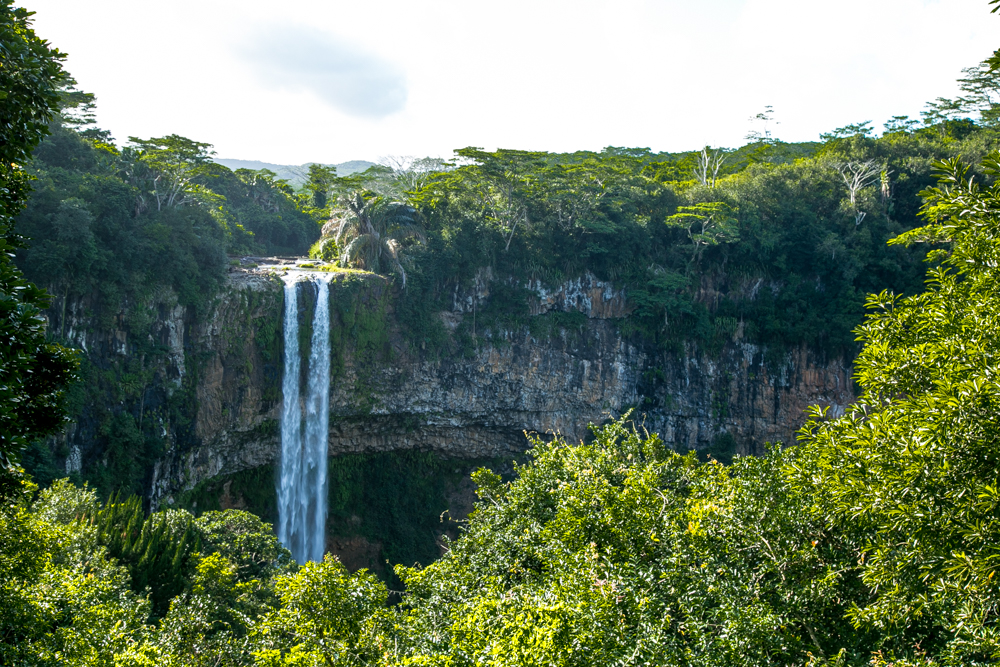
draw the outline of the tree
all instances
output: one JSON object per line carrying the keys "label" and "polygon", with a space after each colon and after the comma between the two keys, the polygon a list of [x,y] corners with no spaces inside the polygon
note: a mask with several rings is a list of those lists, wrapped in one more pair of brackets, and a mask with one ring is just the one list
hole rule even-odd
{"label": "tree", "polygon": [[872,184],[882,175],[885,186],[883,192],[887,191],[889,174],[887,167],[875,160],[866,160],[862,161],[853,161],[839,162],[834,165],[848,189],[851,206],[855,209],[855,224],[859,225],[865,216],[865,212],[857,211],[857,195],[860,190]]}
{"label": "tree", "polygon": [[262,521],[255,515],[240,510],[207,511],[195,520],[195,525],[200,534],[205,551],[218,553],[224,557],[235,567],[239,580],[268,579],[290,567],[291,561],[290,552],[280,545],[271,525]]}
{"label": "tree", "polygon": [[489,221],[500,229],[505,241],[505,250],[509,250],[516,231],[530,225],[527,200],[533,193],[537,177],[535,173],[541,165],[545,153],[502,149],[492,153],[485,152],[477,148],[469,147],[455,151],[456,156],[475,163],[475,174],[481,178],[481,184],[477,191],[483,209]]}
{"label": "tree", "polygon": [[165,137],[144,139],[129,136],[129,141],[138,152],[137,159],[148,168],[144,179],[146,183],[136,184],[141,188],[145,187],[155,200],[158,212],[164,208],[178,207],[193,203],[202,198],[212,198],[211,193],[192,180],[207,166],[214,151],[210,151],[211,144],[196,142],[178,135],[170,135]]}
{"label": "tree", "polygon": [[292,189],[285,180],[276,178],[278,174],[267,169],[256,170],[244,169],[237,169],[234,173],[239,180],[245,187],[245,194],[248,199],[266,213],[276,214],[282,212],[282,204],[288,202],[292,193]]}
{"label": "tree", "polygon": [[964,77],[958,79],[961,95],[955,99],[941,98],[926,104],[927,109],[922,113],[926,124],[932,124],[948,120],[956,120],[962,118],[976,118],[986,126],[996,126],[1000,121],[1000,73],[990,59],[986,60],[973,67],[963,68]]}
{"label": "tree", "polygon": [[851,124],[836,129],[829,133],[820,134],[820,139],[826,142],[855,137],[868,137],[873,133],[872,121],[864,121],[859,123]]}
{"label": "tree", "polygon": [[186,591],[172,599],[168,614],[162,619],[156,639],[156,645],[163,659],[162,664],[171,667],[203,666],[207,667],[242,666],[251,664],[252,647],[249,636],[250,631],[266,612],[272,612],[274,599],[270,580],[239,581],[237,566],[218,552],[199,559]]}
{"label": "tree", "polygon": [[693,247],[691,265],[697,264],[705,247],[738,240],[739,236],[737,222],[732,213],[732,209],[723,202],[705,202],[687,206],[680,206],[675,214],[668,217],[665,224],[670,227],[679,227],[685,229]]}
{"label": "tree", "polygon": [[60,99],[59,104],[58,123],[63,126],[79,130],[96,122],[94,112],[96,107],[95,103],[96,97],[93,93],[87,93],[76,88],[77,84],[76,80],[67,75],[63,80],[59,91]]}
{"label": "tree", "polygon": [[161,617],[167,612],[171,599],[185,588],[185,580],[193,568],[193,562],[201,546],[201,536],[195,526],[193,517],[184,510],[166,510],[144,517],[141,501],[137,495],[122,499],[115,495],[92,519],[97,529],[97,541],[107,548],[108,553],[128,568],[133,589],[137,592],[149,590],[154,616]]}
{"label": "tree", "polygon": [[893,116],[890,120],[886,121],[883,125],[885,134],[906,134],[912,132],[915,127],[919,125],[919,121],[911,119],[907,116]]}
{"label": "tree", "polygon": [[816,510],[840,530],[862,530],[866,543],[859,556],[863,579],[873,598],[853,604],[851,617],[857,627],[874,629],[934,653],[946,664],[978,664],[1000,660],[1000,593],[997,589],[1000,535],[1000,431],[995,417],[1000,395],[1000,229],[1000,153],[993,153],[981,163],[989,185],[980,184],[957,159],[937,163],[940,184],[923,192],[925,226],[900,235],[891,244],[929,243],[941,246],[927,257],[937,265],[929,271],[926,292],[903,298],[886,291],[868,298],[869,316],[857,332],[864,347],[854,365],[862,392],[857,402],[842,418],[829,420],[817,409],[801,434],[803,455],[791,468],[799,486],[814,497]]}
{"label": "tree", "polygon": [[296,574],[280,577],[274,586],[281,600],[281,608],[258,625],[256,638],[259,648],[255,655],[260,666],[272,667],[283,665],[336,665],[373,664],[388,648],[383,640],[391,613],[384,608],[389,593],[378,578],[364,570],[352,574],[333,556],[327,554],[322,562],[307,562]]}
{"label": "tree", "polygon": [[94,219],[85,202],[78,198],[71,198],[61,201],[57,212],[51,216],[52,236],[36,241],[24,254],[33,271],[37,274],[50,276],[49,288],[62,282],[64,287],[64,308],[70,289],[81,292],[93,286],[85,279],[92,274],[92,268],[99,258],[99,250],[93,233]]}
{"label": "tree", "polygon": [[312,203],[313,206],[320,209],[326,209],[331,187],[337,177],[335,167],[329,167],[319,164],[314,163],[309,165],[308,177],[304,187],[311,193]]}
{"label": "tree", "polygon": [[745,138],[750,143],[746,151],[746,159],[750,162],[769,163],[782,161],[780,147],[782,142],[773,135],[771,129],[772,122],[776,125],[780,124],[774,120],[773,106],[767,105],[763,111],[750,118],[750,122],[754,123],[755,127],[748,132]]}
{"label": "tree", "polygon": [[13,7],[11,0],[0,0],[0,50],[3,59],[0,68],[0,471],[7,472],[22,448],[34,439],[56,432],[66,421],[63,397],[66,386],[75,376],[78,362],[73,352],[45,341],[45,320],[40,311],[49,304],[48,294],[25,279],[12,262],[13,252],[23,241],[14,232],[14,218],[24,206],[28,192],[28,177],[23,168],[34,148],[48,131],[48,123],[58,108],[60,84],[65,76],[60,64],[64,56],[35,35],[30,26],[31,11]]}
{"label": "tree", "polygon": [[727,159],[727,149],[711,149],[708,145],[700,151],[695,171],[695,175],[699,182],[704,186],[711,187],[715,187],[718,175],[720,169]]}
{"label": "tree", "polygon": [[153,628],[146,624],[150,608],[149,601],[129,590],[129,573],[98,545],[95,527],[86,519],[97,510],[98,504],[93,489],[76,487],[65,480],[60,480],[39,493],[34,503],[29,501],[35,490],[32,484],[24,487],[14,503],[4,505],[0,512],[0,528],[4,536],[0,561],[0,660],[4,665],[21,666],[54,664],[80,666],[121,664],[128,665],[152,665],[145,643]]}
{"label": "tree", "polygon": [[343,200],[344,210],[340,218],[331,224],[337,246],[343,248],[340,260],[342,266],[356,266],[378,273],[388,270],[398,272],[404,289],[406,285],[406,273],[400,260],[401,241],[412,238],[423,239],[423,234],[418,225],[418,212],[408,205],[378,197],[368,199],[359,191]]}
{"label": "tree", "polygon": [[826,528],[780,474],[795,454],[773,448],[766,457],[738,459],[731,467],[715,463],[699,464],[694,454],[675,454],[659,437],[639,430],[625,418],[595,429],[589,443],[533,440],[530,464],[519,467],[516,480],[507,484],[487,469],[473,474],[480,500],[461,539],[449,545],[443,557],[424,569],[396,568],[406,583],[396,665],[482,664],[500,666],[679,665],[805,665],[810,656],[834,658],[842,651],[857,665],[873,639],[855,631],[844,618],[846,601],[858,595],[857,579],[850,570],[851,546]]}
{"label": "tree", "polygon": [[760,124],[761,130],[754,129],[748,132],[746,136],[746,140],[752,143],[760,143],[770,145],[775,142],[770,129],[770,125],[774,118],[773,107],[768,104],[763,111],[750,118],[750,122]]}
{"label": "tree", "polygon": [[414,192],[426,185],[429,177],[434,173],[447,171],[454,167],[439,158],[416,158],[409,156],[387,155],[379,159],[380,164],[389,170],[385,178],[380,180],[373,189],[383,196],[399,197],[408,192]]}

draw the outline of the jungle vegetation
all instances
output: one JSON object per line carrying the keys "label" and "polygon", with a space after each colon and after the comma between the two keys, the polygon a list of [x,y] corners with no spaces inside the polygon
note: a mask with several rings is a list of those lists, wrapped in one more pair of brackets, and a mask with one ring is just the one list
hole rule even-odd
{"label": "jungle vegetation", "polygon": [[[865,295],[885,289],[912,294],[922,286],[922,253],[886,244],[889,239],[918,225],[919,192],[933,183],[932,163],[955,156],[975,165],[997,145],[997,130],[987,111],[970,120],[968,105],[946,118],[936,105],[922,123],[897,117],[876,137],[870,122],[846,126],[813,143],[787,144],[758,132],[738,150],[710,149],[674,155],[610,147],[598,153],[549,154],[531,151],[459,149],[451,163],[438,160],[404,161],[339,178],[333,169],[312,164],[307,182],[299,193],[267,171],[231,170],[211,162],[210,145],[175,136],[130,140],[121,149],[87,121],[94,97],[66,85],[61,109],[30,165],[35,191],[17,222],[20,233],[33,240],[16,257],[27,276],[61,296],[98,295],[102,310],[136,309],[161,287],[171,287],[180,304],[204,309],[222,282],[230,256],[304,254],[397,277],[400,324],[413,347],[440,353],[452,345],[434,313],[449,306],[456,288],[465,288],[488,271],[496,284],[481,329],[523,326],[532,286],[553,286],[587,272],[626,290],[634,310],[621,329],[658,348],[676,349],[686,341],[714,349],[737,335],[776,350],[804,344],[837,355],[857,352],[852,330],[861,320]],[[345,237],[345,220],[379,221],[380,230]],[[394,213],[359,217],[354,209]]]}
{"label": "jungle vegetation", "polygon": [[367,570],[351,574],[331,555],[321,563],[294,564],[260,519],[234,509],[195,517],[180,509],[144,515],[138,498],[98,501],[94,490],[60,481],[41,491],[22,477],[2,505],[0,649],[5,664],[134,665],[594,665],[988,665],[1000,659],[996,544],[1000,538],[996,411],[1000,398],[996,368],[1000,323],[998,243],[1000,224],[1000,152],[982,162],[983,179],[970,178],[958,159],[937,164],[939,184],[923,193],[925,225],[896,238],[894,244],[933,243],[926,290],[904,298],[885,291],[869,298],[870,313],[857,332],[864,346],[856,365],[862,396],[846,415],[833,420],[817,409],[793,446],[724,464],[678,453],[625,418],[595,430],[591,442],[537,441],[510,483],[484,468],[473,475],[480,501],[464,530],[439,560],[425,566],[395,568],[405,588],[397,605],[388,605],[390,590]]}
{"label": "jungle vegetation", "polygon": [[[0,258],[1,351],[0,662],[5,665],[761,665],[989,666],[1000,661],[998,428],[1000,311],[1000,153],[995,150],[996,105],[987,94],[999,57],[968,73],[966,97],[933,103],[921,128],[901,118],[876,139],[859,123],[814,146],[785,146],[765,136],[722,163],[716,150],[671,157],[621,149],[573,156],[463,149],[462,163],[406,181],[382,170],[331,185],[408,203],[422,217],[425,241],[396,249],[409,280],[399,302],[435,297],[484,266],[549,282],[585,270],[628,286],[637,308],[631,331],[660,346],[678,340],[677,313],[701,342],[732,334],[725,321],[742,321],[746,337],[774,345],[860,346],[855,363],[860,399],[841,418],[814,411],[796,443],[726,465],[678,453],[624,416],[581,443],[537,440],[513,482],[484,469],[474,475],[480,501],[461,536],[433,564],[395,569],[405,587],[393,605],[386,585],[366,570],[351,574],[335,559],[296,565],[261,519],[240,511],[144,513],[140,499],[60,480],[40,490],[15,463],[24,442],[57,430],[65,414],[62,394],[75,371],[74,354],[47,341],[39,313],[47,298],[9,259],[13,250],[28,273],[64,290],[94,289],[85,280],[106,276],[112,288],[171,287],[195,309],[209,297],[212,283],[185,285],[190,270],[220,277],[226,250],[305,248],[319,236],[319,199],[283,191],[277,214],[253,199],[249,175],[230,177],[206,163],[208,146],[171,135],[116,149],[100,131],[74,130],[53,114],[68,91],[58,54],[32,32],[29,13],[1,0],[0,214],[5,252]],[[493,326],[516,324],[524,286],[511,285]],[[122,251],[132,248],[173,267],[154,276]],[[435,341],[413,305],[408,327],[434,345]],[[287,236],[284,211],[312,234]],[[18,214],[18,233],[38,232],[27,249],[12,227]],[[30,174],[35,174],[37,203],[26,199]],[[44,259],[56,274],[33,273]],[[32,164],[24,160],[47,131]],[[823,329],[814,318],[831,307]]]}

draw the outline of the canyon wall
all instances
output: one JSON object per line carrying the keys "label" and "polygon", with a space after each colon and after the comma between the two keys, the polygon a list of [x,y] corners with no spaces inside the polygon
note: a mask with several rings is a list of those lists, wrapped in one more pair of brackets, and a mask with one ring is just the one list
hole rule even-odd
{"label": "canyon wall", "polygon": [[[494,278],[482,271],[470,288],[454,291],[450,309],[437,315],[448,334],[472,331],[472,337],[434,353],[413,348],[395,322],[393,292],[383,278],[369,274],[345,273],[334,275],[331,286],[332,384],[329,453],[430,450],[454,458],[493,458],[521,452],[528,446],[525,431],[584,439],[589,423],[599,424],[633,407],[635,419],[679,450],[700,449],[724,455],[760,452],[765,441],[791,442],[808,405],[828,406],[838,415],[853,399],[849,362],[802,349],[776,357],[741,339],[739,328],[728,344],[711,355],[690,345],[678,352],[655,351],[619,333],[619,321],[629,313],[626,295],[588,275],[552,290],[532,283],[531,318],[551,318],[550,327],[469,328],[488,300]],[[85,351],[93,370],[126,385],[124,370],[142,354],[141,386],[122,398],[118,409],[128,411],[148,433],[152,423],[163,442],[150,453],[143,489],[153,508],[174,502],[175,497],[214,477],[274,464],[278,458],[281,366],[282,282],[260,268],[234,269],[224,290],[209,309],[199,314],[180,306],[168,292],[157,296],[140,326],[123,318],[98,323],[90,316],[86,300],[57,301],[49,311],[51,328]],[[55,449],[68,473],[111,465],[98,444],[108,431],[107,416],[94,407],[85,409]],[[315,284],[300,284],[300,322],[307,330]],[[552,318],[556,313],[580,313],[567,326]]]}

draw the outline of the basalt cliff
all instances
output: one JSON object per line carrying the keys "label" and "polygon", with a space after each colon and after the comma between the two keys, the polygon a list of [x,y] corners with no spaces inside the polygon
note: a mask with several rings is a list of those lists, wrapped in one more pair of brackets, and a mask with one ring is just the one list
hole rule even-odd
{"label": "basalt cliff", "polygon": [[[777,356],[742,339],[739,327],[721,349],[710,352],[692,346],[662,352],[620,332],[630,307],[626,294],[588,275],[553,288],[531,283],[530,320],[545,326],[482,327],[476,320],[497,281],[486,271],[468,288],[454,288],[450,308],[436,314],[451,343],[432,351],[402,335],[394,314],[399,293],[380,276],[347,272],[331,277],[331,381],[329,451],[334,458],[348,453],[421,450],[456,459],[496,458],[523,452],[529,444],[524,432],[586,438],[589,424],[599,424],[634,408],[633,418],[680,451],[699,449],[725,455],[760,452],[765,442],[792,442],[809,405],[829,406],[835,415],[854,399],[849,359],[828,358],[805,347]],[[290,267],[235,269],[213,305],[201,313],[179,306],[169,292],[157,296],[137,323],[135,314],[96,321],[86,299],[56,300],[48,312],[51,330],[85,352],[90,387],[103,386],[104,403],[82,401],[75,421],[51,447],[54,465],[70,474],[112,466],[124,455],[152,507],[164,507],[209,480],[274,465],[279,455],[282,361],[282,283],[273,273]],[[308,323],[317,290],[305,279],[298,288],[302,340],[308,345]],[[144,448],[144,457],[113,449],[120,441]],[[122,427],[113,413],[126,414],[134,426]],[[226,485],[221,503],[238,506]]]}

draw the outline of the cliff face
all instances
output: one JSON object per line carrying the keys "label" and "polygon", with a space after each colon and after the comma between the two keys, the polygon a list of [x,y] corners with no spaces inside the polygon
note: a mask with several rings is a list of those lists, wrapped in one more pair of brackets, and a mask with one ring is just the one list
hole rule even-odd
{"label": "cliff face", "polygon": [[[579,313],[568,326],[560,319],[532,335],[528,327],[474,333],[462,351],[436,356],[412,350],[395,327],[391,290],[380,277],[338,274],[331,284],[332,385],[329,447],[331,455],[406,449],[432,451],[456,458],[497,457],[526,449],[524,431],[586,437],[588,423],[601,423],[633,407],[649,431],[657,431],[678,450],[707,449],[723,454],[759,452],[766,441],[791,442],[808,405],[820,404],[839,414],[853,398],[849,363],[842,359],[829,360],[803,349],[775,360],[738,337],[713,356],[691,347],[679,354],[649,351],[621,336],[615,320],[629,314],[626,296],[589,275],[550,291],[532,284],[531,317],[552,318],[555,313]],[[141,331],[123,321],[98,324],[88,319],[86,302],[54,303],[49,326],[86,351],[94,368],[120,368],[146,349],[144,385],[118,406],[135,417],[155,423],[163,444],[150,455],[151,475],[142,484],[153,506],[173,502],[176,495],[214,477],[274,464],[278,456],[281,365],[282,282],[261,272],[237,271],[210,311],[196,315],[161,294]],[[60,452],[67,472],[106,464],[107,455],[94,444],[107,428],[95,409],[84,413],[67,434]],[[492,277],[482,273],[469,290],[455,292],[451,309],[439,315],[449,331],[465,330],[489,300]],[[307,282],[300,287],[300,325],[307,328],[316,291]]]}

